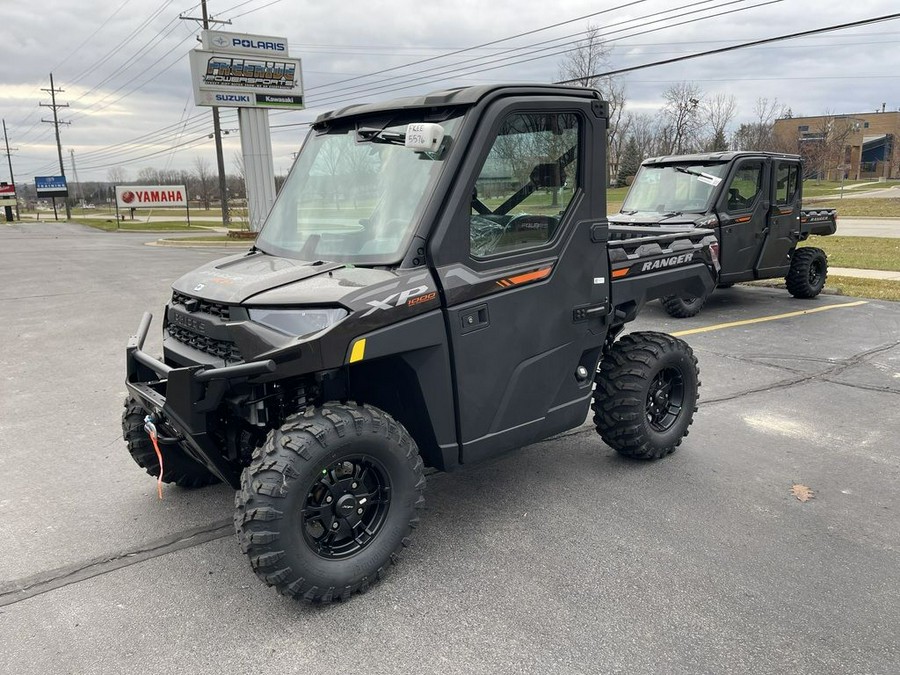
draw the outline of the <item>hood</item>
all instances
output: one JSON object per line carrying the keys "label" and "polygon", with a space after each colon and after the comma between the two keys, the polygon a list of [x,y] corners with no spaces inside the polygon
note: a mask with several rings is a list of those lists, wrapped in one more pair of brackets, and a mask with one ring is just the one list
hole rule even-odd
{"label": "hood", "polygon": [[665,217],[665,214],[654,212],[640,212],[633,214],[628,214],[620,212],[608,216],[608,221],[610,225],[618,225],[635,226],[650,225],[664,227],[672,227],[676,229],[683,229],[687,226],[696,226],[699,219],[706,217],[706,214],[688,213],[675,216]]}
{"label": "hood", "polygon": [[192,296],[224,304],[240,304],[252,299],[253,304],[304,304],[337,303],[343,296],[369,285],[396,277],[391,271],[358,268],[339,263],[320,261],[306,261],[269,255],[258,250],[218,260],[191,271],[180,278],[173,285],[173,290]]}

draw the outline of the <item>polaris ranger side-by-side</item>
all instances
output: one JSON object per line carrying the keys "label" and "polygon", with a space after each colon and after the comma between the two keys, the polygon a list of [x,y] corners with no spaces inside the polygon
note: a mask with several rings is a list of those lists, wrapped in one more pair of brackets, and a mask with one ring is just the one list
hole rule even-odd
{"label": "polaris ranger side-by-side", "polygon": [[175,281],[163,323],[163,357],[160,361],[142,351],[151,318],[147,313],[127,348],[127,399],[123,420],[124,436],[136,463],[163,481],[193,487],[224,480],[236,489],[235,525],[239,542],[257,576],[283,593],[312,603],[344,599],[375,582],[407,541],[423,501],[424,465],[447,471],[582,425],[591,406],[597,431],[608,445],[630,458],[656,459],[676,450],[693,419],[699,383],[696,359],[687,344],[663,333],[639,332],[616,339],[645,302],[671,293],[705,295],[716,283],[716,244],[712,231],[620,228],[629,238],[611,242],[606,216],[605,160],[608,108],[593,89],[526,85],[464,88],[380,104],[353,106],[318,117],[253,248],[202,267]]}
{"label": "polaris ranger side-by-side", "polygon": [[[836,215],[834,209],[802,210],[802,164],[799,156],[760,152],[723,152],[653,158],[643,161],[619,213],[609,217],[609,223],[682,229],[696,227],[714,229],[719,242],[720,268],[718,286],[727,287],[741,281],[785,277],[788,292],[799,298],[815,298],[824,286],[827,274],[827,260],[823,250],[812,247],[797,248],[797,244],[812,235],[831,235],[836,231]],[[661,300],[670,316],[681,318],[697,315],[708,296],[669,294]]]}

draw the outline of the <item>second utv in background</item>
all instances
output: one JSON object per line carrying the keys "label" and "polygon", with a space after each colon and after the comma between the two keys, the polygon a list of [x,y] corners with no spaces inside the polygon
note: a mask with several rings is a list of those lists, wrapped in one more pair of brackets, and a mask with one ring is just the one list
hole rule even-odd
{"label": "second utv in background", "polygon": [[[830,235],[836,232],[836,213],[834,209],[802,210],[802,167],[800,156],[775,153],[739,151],[651,158],[643,162],[619,213],[608,217],[611,225],[662,226],[674,229],[713,228],[719,241],[720,269],[717,286],[726,288],[737,282],[784,277],[788,292],[798,298],[814,298],[822,291],[827,275],[827,257],[820,248],[796,246],[811,235]],[[680,318],[694,316],[700,311],[708,296],[669,295],[661,300],[670,316]]]}

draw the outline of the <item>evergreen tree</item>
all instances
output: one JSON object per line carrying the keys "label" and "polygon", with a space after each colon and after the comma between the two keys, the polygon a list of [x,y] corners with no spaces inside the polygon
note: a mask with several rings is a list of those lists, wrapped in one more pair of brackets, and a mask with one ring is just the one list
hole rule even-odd
{"label": "evergreen tree", "polygon": [[634,136],[630,136],[626,144],[620,164],[617,179],[619,185],[625,185],[628,179],[636,175],[641,162],[642,158],[638,145]]}

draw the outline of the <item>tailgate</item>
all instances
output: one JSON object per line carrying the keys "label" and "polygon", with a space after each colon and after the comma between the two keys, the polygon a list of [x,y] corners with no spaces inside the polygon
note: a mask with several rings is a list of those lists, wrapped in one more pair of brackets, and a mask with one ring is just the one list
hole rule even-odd
{"label": "tailgate", "polygon": [[835,209],[822,209],[818,210],[806,209],[801,209],[801,233],[806,234],[825,236],[835,234],[837,227],[836,221],[837,215]]}

